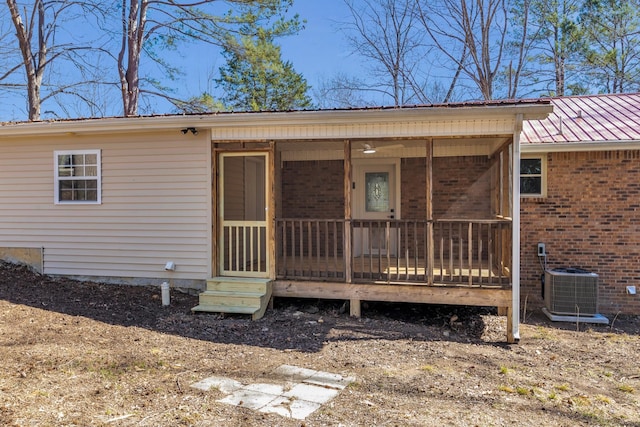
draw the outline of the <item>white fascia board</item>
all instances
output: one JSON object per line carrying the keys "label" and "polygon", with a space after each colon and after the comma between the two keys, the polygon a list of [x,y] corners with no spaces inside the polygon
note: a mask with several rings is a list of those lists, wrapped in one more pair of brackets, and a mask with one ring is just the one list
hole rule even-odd
{"label": "white fascia board", "polygon": [[620,140],[616,141],[606,141],[584,142],[558,143],[543,143],[531,144],[525,143],[520,146],[522,154],[533,153],[573,152],[604,151],[635,150],[640,149],[640,141],[634,140]]}
{"label": "white fascia board", "polygon": [[222,114],[218,116],[218,120],[210,122],[212,127],[238,126],[236,125],[255,127],[263,126],[343,124],[352,125],[375,123],[386,123],[416,121],[429,121],[481,119],[489,118],[494,119],[509,118],[515,121],[516,114],[522,114],[526,119],[539,120],[547,117],[553,110],[552,105],[540,104],[530,104],[528,105],[495,106],[453,107],[421,107],[386,109],[298,111],[291,112]]}
{"label": "white fascia board", "polygon": [[55,121],[8,123],[0,125],[0,137],[19,136],[54,135],[70,135],[96,133],[141,132],[149,132],[167,130],[177,130],[189,127],[208,128],[208,126],[204,126],[203,116],[150,116],[148,117],[132,117],[83,119],[64,121]]}
{"label": "white fascia board", "polygon": [[446,121],[471,119],[502,118],[512,118],[521,113],[525,119],[544,119],[554,108],[549,104],[536,104],[448,107],[419,107],[388,109],[338,110],[323,110],[282,112],[228,113],[197,115],[184,115],[82,119],[75,120],[11,123],[0,124],[0,137],[70,134],[159,131],[164,130],[177,130],[188,127],[205,128],[237,127],[246,128],[265,126],[274,126],[327,125],[336,124],[357,126],[362,124],[375,123]]}

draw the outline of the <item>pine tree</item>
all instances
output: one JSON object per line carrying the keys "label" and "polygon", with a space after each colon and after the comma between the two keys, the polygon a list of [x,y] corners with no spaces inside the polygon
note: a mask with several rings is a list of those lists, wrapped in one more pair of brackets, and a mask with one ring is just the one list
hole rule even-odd
{"label": "pine tree", "polygon": [[282,60],[280,47],[273,43],[273,33],[263,28],[257,28],[254,36],[248,35],[243,36],[238,40],[231,40],[225,50],[224,55],[227,61],[226,65],[220,68],[220,78],[215,81],[224,93],[222,101],[226,108],[238,111],[281,111],[302,109],[312,107],[312,100],[307,94],[309,90],[306,80],[303,76],[295,71],[291,62]]}

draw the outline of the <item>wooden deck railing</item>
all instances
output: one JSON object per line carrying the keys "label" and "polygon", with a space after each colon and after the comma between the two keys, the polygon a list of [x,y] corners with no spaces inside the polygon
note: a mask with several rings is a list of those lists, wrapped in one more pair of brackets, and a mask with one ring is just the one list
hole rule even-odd
{"label": "wooden deck railing", "polygon": [[247,276],[251,276],[262,277],[267,271],[269,256],[267,248],[267,230],[265,222],[225,221],[222,227],[222,274],[232,275],[233,274],[241,274]]}
{"label": "wooden deck railing", "polygon": [[429,254],[427,249],[428,233],[427,221],[422,220],[352,220],[353,243],[352,266],[354,282],[363,279],[368,281],[405,282],[426,282],[428,277]]}
{"label": "wooden deck railing", "polygon": [[[511,221],[502,219],[488,220],[438,220],[431,222],[424,220],[362,220],[276,219],[277,277],[282,279],[340,281],[362,282],[460,284],[475,286],[504,286],[510,284],[511,259]],[[352,253],[344,255],[345,232],[351,232]],[[347,279],[345,271],[351,271],[351,277]],[[430,235],[433,240],[429,245]]]}
{"label": "wooden deck railing", "polygon": [[343,247],[345,227],[345,220],[304,219],[276,219],[276,228],[277,277],[290,278],[316,280],[344,279],[345,264],[346,260]]}
{"label": "wooden deck railing", "polygon": [[487,286],[506,285],[510,283],[511,260],[511,221],[499,219],[493,220],[461,220],[438,220],[434,222],[434,280],[444,283],[458,283],[472,285]]}

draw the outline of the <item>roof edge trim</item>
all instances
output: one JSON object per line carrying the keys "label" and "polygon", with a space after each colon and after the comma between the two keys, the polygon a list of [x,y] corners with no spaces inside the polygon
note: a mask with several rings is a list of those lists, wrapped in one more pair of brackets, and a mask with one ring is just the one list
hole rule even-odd
{"label": "roof edge trim", "polygon": [[338,125],[355,126],[362,124],[387,122],[456,120],[483,119],[500,117],[514,117],[521,113],[526,120],[537,120],[545,118],[552,112],[553,106],[550,104],[530,103],[512,105],[448,107],[423,107],[377,110],[352,110],[346,111],[330,110],[283,112],[218,114],[105,118],[47,122],[26,122],[0,125],[0,136],[25,136],[67,134],[147,131],[157,131],[190,127],[207,128],[238,127],[281,126]]}
{"label": "roof edge trim", "polygon": [[577,142],[567,143],[527,143],[521,144],[521,153],[542,153],[565,152],[577,152],[600,151],[611,151],[632,150],[640,149],[640,141],[634,140],[620,140],[616,141]]}

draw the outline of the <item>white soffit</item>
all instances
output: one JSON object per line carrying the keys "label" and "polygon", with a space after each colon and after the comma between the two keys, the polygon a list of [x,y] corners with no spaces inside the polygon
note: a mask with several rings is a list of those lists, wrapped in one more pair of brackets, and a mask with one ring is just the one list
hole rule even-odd
{"label": "white soffit", "polygon": [[[355,140],[351,142],[352,152],[352,158],[366,158],[370,159],[392,157],[397,158],[426,157],[426,140],[381,140],[369,139],[367,140]],[[281,161],[340,160],[344,158],[344,143],[340,141],[299,141],[289,142],[277,142],[276,147],[281,154]],[[464,138],[438,139],[434,140],[434,157],[479,156],[487,156],[492,154],[498,146],[506,141],[507,137]],[[367,154],[363,153],[365,143],[376,148],[375,154]]]}

